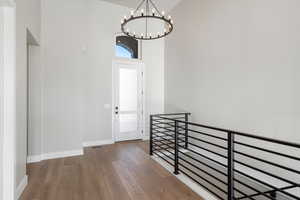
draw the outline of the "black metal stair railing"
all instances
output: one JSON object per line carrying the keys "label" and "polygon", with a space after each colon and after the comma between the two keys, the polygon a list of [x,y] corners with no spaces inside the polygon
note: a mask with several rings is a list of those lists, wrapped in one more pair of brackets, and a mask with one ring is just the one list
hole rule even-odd
{"label": "black metal stair railing", "polygon": [[181,173],[188,177],[219,199],[236,200],[262,200],[266,199],[279,200],[283,199],[300,200],[300,146],[299,144],[258,136],[190,122],[189,119],[190,113],[176,113],[170,114],[150,115],[150,154],[158,157],[174,167],[174,174],[177,175]]}

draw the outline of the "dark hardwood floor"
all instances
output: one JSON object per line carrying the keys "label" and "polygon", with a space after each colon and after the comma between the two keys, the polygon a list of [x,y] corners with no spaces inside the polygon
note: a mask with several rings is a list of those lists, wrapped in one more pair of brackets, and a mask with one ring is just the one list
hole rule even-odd
{"label": "dark hardwood floor", "polygon": [[199,196],[190,189],[148,156],[148,143],[140,141],[133,142],[126,142],[94,148],[86,148],[84,156],[80,156],[60,159],[49,160],[38,163],[28,165],[29,183],[20,200],[203,200]]}

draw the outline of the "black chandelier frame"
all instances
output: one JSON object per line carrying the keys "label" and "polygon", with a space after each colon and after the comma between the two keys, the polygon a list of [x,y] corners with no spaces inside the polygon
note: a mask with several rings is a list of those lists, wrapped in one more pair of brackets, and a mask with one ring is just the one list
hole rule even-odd
{"label": "black chandelier frame", "polygon": [[[173,21],[170,16],[167,19],[157,8],[157,7],[152,0],[142,0],[138,7],[137,6],[136,10],[131,13],[131,16],[127,19],[126,15],[122,21],[121,26],[121,28],[122,32],[129,37],[140,40],[152,40],[159,39],[165,37],[170,34],[173,30],[174,28]],[[164,32],[154,35],[148,33],[148,19],[156,19],[164,21],[166,23],[166,27]],[[126,29],[126,25],[134,21],[140,19],[144,19],[142,18],[146,19],[145,30],[145,35],[139,34],[125,30]],[[144,4],[145,4],[146,9],[144,14],[142,11],[140,15],[135,15]],[[150,13],[150,6],[151,4],[153,8],[152,13]]]}

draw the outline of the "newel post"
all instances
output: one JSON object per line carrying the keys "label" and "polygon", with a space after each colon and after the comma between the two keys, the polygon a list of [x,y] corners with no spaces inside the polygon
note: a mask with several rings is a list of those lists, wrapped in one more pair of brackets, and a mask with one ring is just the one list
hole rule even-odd
{"label": "newel post", "polygon": [[234,134],[230,132],[228,132],[228,158],[227,156],[228,162],[227,164],[228,168],[227,176],[228,180],[228,200],[234,200]]}
{"label": "newel post", "polygon": [[150,115],[150,154],[152,157],[153,153],[153,117],[154,116]]}
{"label": "newel post", "polygon": [[175,124],[174,137],[174,151],[175,155],[174,158],[175,156],[174,161],[174,174],[177,175],[179,174],[178,163],[178,158],[179,160],[178,155],[178,122],[179,121],[175,120]]}

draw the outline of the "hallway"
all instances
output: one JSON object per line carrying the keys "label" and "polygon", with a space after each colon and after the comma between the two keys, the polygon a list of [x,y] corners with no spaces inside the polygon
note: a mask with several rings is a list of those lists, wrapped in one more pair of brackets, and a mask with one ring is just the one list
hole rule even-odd
{"label": "hallway", "polygon": [[148,156],[148,142],[135,141],[133,142],[126,142],[110,145],[92,148],[85,148],[85,152],[84,156],[80,156],[68,158],[49,160],[38,163],[28,165],[29,182],[28,186],[22,196],[20,200],[177,200],[201,200],[200,197]]}

